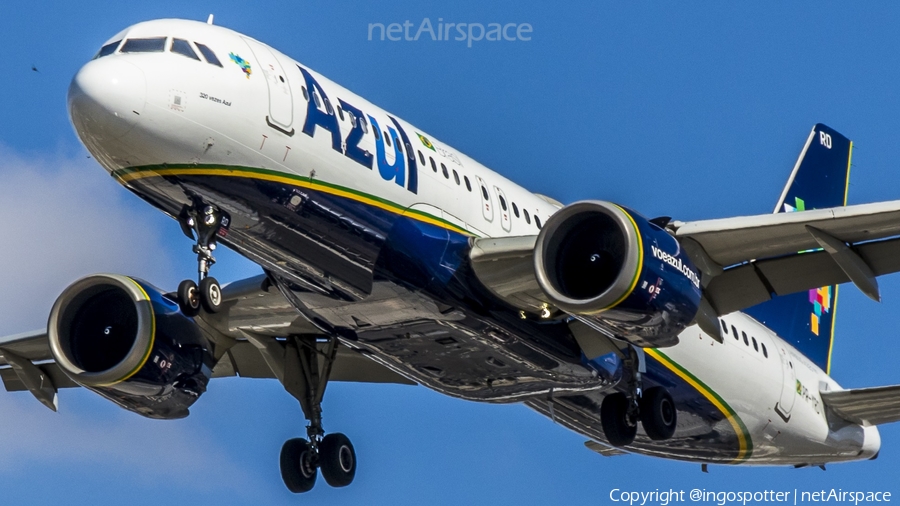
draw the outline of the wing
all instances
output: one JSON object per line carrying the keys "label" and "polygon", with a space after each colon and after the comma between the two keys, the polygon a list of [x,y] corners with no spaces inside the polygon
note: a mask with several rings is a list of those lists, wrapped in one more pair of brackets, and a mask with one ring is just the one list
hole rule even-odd
{"label": "wing", "polygon": [[851,422],[864,425],[878,425],[900,421],[900,385],[889,386],[857,389],[821,392],[822,401],[842,418]]}
{"label": "wing", "polygon": [[[213,371],[213,377],[280,378],[279,351],[284,349],[284,336],[300,334],[321,334],[319,330],[311,324],[274,288],[270,289],[265,276],[261,275],[224,286],[222,310],[215,314],[204,314],[194,319],[211,343],[218,362]],[[46,330],[32,332],[0,338],[0,376],[7,391],[29,391],[42,403],[55,411],[57,407],[57,389],[79,386],[64,373],[53,360]],[[411,384],[416,384],[355,350],[339,346],[329,379],[335,381]]]}
{"label": "wing", "polygon": [[752,306],[778,296],[828,285],[851,281],[874,300],[879,298],[876,276],[900,270],[900,214],[900,201],[886,202],[791,213],[772,214],[672,224],[671,229],[695,263],[704,272],[705,296],[719,316]]}
{"label": "wing", "polygon": [[[673,222],[669,228],[703,274],[704,294],[717,316],[750,307],[775,297],[828,285],[852,281],[871,297],[878,299],[876,276],[900,271],[900,215],[900,201],[886,202],[808,211],[690,222]],[[534,274],[534,248],[536,236],[475,239],[470,254],[470,262],[479,281],[496,296],[522,310],[539,312],[549,300],[540,289]]]}

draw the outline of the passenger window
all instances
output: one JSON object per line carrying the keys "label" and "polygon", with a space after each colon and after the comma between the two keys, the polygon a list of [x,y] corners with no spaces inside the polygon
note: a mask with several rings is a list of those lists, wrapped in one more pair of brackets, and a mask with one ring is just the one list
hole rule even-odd
{"label": "passenger window", "polygon": [[309,97],[308,92],[305,86],[301,86],[301,89],[304,100],[307,102],[309,101]]}
{"label": "passenger window", "polygon": [[453,170],[453,174],[455,182],[458,185],[460,185],[460,179],[456,170]]}
{"label": "passenger window", "polygon": [[332,107],[328,98],[324,98],[325,108],[328,114],[330,115],[334,115],[334,111]]}
{"label": "passenger window", "polygon": [[391,139],[387,132],[385,132],[384,137],[386,143],[388,147],[392,147]]}
{"label": "passenger window", "polygon": [[534,219],[536,224],[539,229],[543,228],[542,227],[542,225],[540,219],[536,214],[534,217]]}
{"label": "passenger window", "polygon": [[530,216],[527,210],[525,209],[523,209],[524,216],[527,224],[531,224],[531,221]]}
{"label": "passenger window", "polygon": [[176,38],[172,40],[171,49],[170,47],[171,52],[185,56],[195,60],[200,61],[200,59],[191,47],[189,42],[185,40]]}
{"label": "passenger window", "polygon": [[500,204],[503,211],[507,211],[507,205],[505,200],[503,196],[501,194],[499,197]]}
{"label": "passenger window", "polygon": [[755,338],[756,337],[751,337],[754,349],[757,351],[759,351],[759,349],[757,341]]}
{"label": "passenger window", "polygon": [[472,188],[469,180],[467,176],[464,176],[465,185],[466,185],[468,191],[471,192],[472,190]]}
{"label": "passenger window", "polygon": [[739,340],[739,335],[734,326],[733,325],[731,326],[732,334],[736,340]]}
{"label": "passenger window", "polygon": [[159,52],[163,52],[165,47],[166,37],[158,37],[155,38],[128,39],[122,47],[121,52],[124,53]]}
{"label": "passenger window", "polygon": [[749,346],[749,344],[750,344],[747,336],[745,332],[741,332],[745,345]]}
{"label": "passenger window", "polygon": [[341,121],[343,121],[345,119],[343,111],[341,107],[339,106],[338,105],[337,110]]}
{"label": "passenger window", "polygon": [[512,208],[515,216],[518,218],[520,217],[520,214],[516,204],[513,201],[512,206]]}
{"label": "passenger window", "polygon": [[437,172],[437,168],[433,158],[430,157],[429,159],[432,168],[435,173]]}
{"label": "passenger window", "polygon": [[483,185],[481,188],[484,200],[489,200],[489,195],[487,190]]}
{"label": "passenger window", "polygon": [[444,163],[441,163],[442,172],[445,178],[448,179],[449,179],[449,175],[448,170]]}
{"label": "passenger window", "polygon": [[312,95],[316,104],[317,108],[321,108],[322,106],[318,93],[314,90],[312,90]]}
{"label": "passenger window", "polygon": [[768,357],[767,349],[764,343],[760,343],[762,347],[762,351],[765,358],[769,358]]}
{"label": "passenger window", "polygon": [[368,133],[368,124],[364,116],[360,116],[359,120],[362,126],[365,133]]}
{"label": "passenger window", "polygon": [[381,139],[380,133],[378,128],[373,128],[373,133],[376,139],[379,140]]}
{"label": "passenger window", "polygon": [[118,47],[122,40],[119,40],[114,42],[104,45],[95,56],[94,59],[100,58],[114,53]]}
{"label": "passenger window", "polygon": [[424,166],[426,162],[425,161],[424,156],[421,151],[418,151],[418,155],[419,159],[421,165]]}
{"label": "passenger window", "polygon": [[221,63],[212,50],[208,46],[195,42],[196,46],[208,63],[219,67],[223,67]]}
{"label": "passenger window", "polygon": [[720,320],[723,330],[726,336],[727,334],[728,336],[728,330],[727,326],[724,321],[725,320]]}

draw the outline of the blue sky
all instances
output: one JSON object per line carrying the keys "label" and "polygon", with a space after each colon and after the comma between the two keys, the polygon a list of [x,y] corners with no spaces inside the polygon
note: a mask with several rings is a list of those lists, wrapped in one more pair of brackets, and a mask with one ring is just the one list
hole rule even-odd
{"label": "blue sky", "polygon": [[[685,220],[770,213],[812,124],[822,121],[855,140],[850,203],[900,199],[896,124],[900,114],[898,83],[900,5],[887,2],[578,2],[552,7],[540,2],[402,1],[353,4],[348,2],[120,1],[60,2],[9,0],[0,19],[0,38],[4,52],[0,137],[0,211],[4,224],[0,252],[0,335],[40,328],[57,293],[77,277],[102,270],[134,274],[168,289],[195,273],[194,256],[176,224],[118,186],[85,153],[68,123],[64,96],[71,77],[108,37],[134,22],[169,16],[203,20],[212,12],[217,23],[263,40],[527,187],[567,202],[594,197],[628,205],[650,216],[666,215]],[[419,387],[331,384],[324,404],[326,429],[349,434],[361,460],[356,482],[344,490],[320,485],[302,499],[287,493],[280,480],[276,458],[284,440],[304,433],[300,407],[274,380],[216,380],[185,421],[157,422],[126,412],[83,389],[60,393],[60,414],[53,414],[24,393],[0,395],[0,487],[5,503],[46,504],[52,501],[100,504],[218,503],[225,504],[412,504],[606,502],[610,489],[815,490],[825,487],[900,492],[895,476],[900,459],[900,427],[886,426],[879,460],[811,469],[711,467],[707,475],[696,465],[635,456],[604,458],[585,449],[581,437],[520,406],[481,405],[448,398]],[[841,290],[832,373],[846,388],[900,383],[895,307],[900,299],[900,275],[881,279],[883,304],[874,304],[850,286]],[[504,42],[368,41],[368,23],[420,22],[424,18],[459,23],[531,23],[531,41]],[[256,266],[222,250],[215,274],[223,282],[258,273]]]}

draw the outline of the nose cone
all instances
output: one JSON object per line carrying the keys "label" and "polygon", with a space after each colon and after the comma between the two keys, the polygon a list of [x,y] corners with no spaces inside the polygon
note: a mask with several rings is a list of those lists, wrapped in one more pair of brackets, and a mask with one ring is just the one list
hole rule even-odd
{"label": "nose cone", "polygon": [[129,132],[139,120],[145,104],[146,90],[146,79],[142,70],[121,56],[112,55],[91,61],[81,68],[71,82],[68,93],[68,107],[71,120],[81,140],[90,148],[104,142],[121,138]]}

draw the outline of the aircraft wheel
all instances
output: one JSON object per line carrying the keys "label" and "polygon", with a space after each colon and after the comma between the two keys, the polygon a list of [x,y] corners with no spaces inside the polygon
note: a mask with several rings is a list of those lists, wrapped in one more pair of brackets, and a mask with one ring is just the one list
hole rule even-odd
{"label": "aircraft wheel", "polygon": [[191,280],[183,280],[179,285],[177,291],[177,297],[179,306],[183,314],[190,317],[198,316],[201,304],[200,299],[200,293],[196,284]]}
{"label": "aircraft wheel", "polygon": [[632,443],[636,435],[637,427],[635,423],[629,421],[628,411],[629,401],[626,394],[619,392],[607,395],[604,399],[601,405],[601,424],[607,439],[611,445],[619,447],[628,445]]}
{"label": "aircraft wheel", "polygon": [[338,433],[325,435],[319,446],[320,466],[323,476],[327,483],[333,487],[343,487],[348,485],[354,480],[356,469],[356,457],[354,449],[350,441],[344,434]]}
{"label": "aircraft wheel", "polygon": [[201,280],[199,288],[200,296],[200,300],[205,310],[210,313],[216,313],[220,310],[222,301],[222,294],[220,286],[215,278],[208,276]]}
{"label": "aircraft wheel", "polygon": [[673,399],[666,389],[662,387],[652,387],[643,392],[640,402],[640,414],[642,426],[649,437],[654,440],[666,440],[673,436],[676,428],[677,414]]}
{"label": "aircraft wheel", "polygon": [[294,493],[302,493],[311,490],[315,484],[317,476],[317,471],[315,455],[307,440],[299,437],[286,441],[282,448],[280,456],[280,469],[283,480],[288,489]]}

